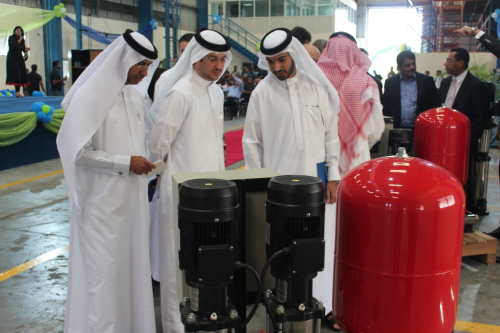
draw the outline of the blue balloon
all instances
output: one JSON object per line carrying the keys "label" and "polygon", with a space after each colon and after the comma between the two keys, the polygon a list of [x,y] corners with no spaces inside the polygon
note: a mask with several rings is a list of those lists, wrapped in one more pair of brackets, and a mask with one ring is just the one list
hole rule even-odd
{"label": "blue balloon", "polygon": [[52,115],[54,113],[54,109],[51,105],[50,107],[50,110],[48,114],[48,115]]}
{"label": "blue balloon", "polygon": [[36,102],[34,103],[33,103],[31,107],[32,111],[37,112],[41,112],[41,107],[39,103],[40,102]]}
{"label": "blue balloon", "polygon": [[43,122],[47,124],[51,122],[52,120],[52,116],[47,114],[46,114],[43,120]]}
{"label": "blue balloon", "polygon": [[46,116],[45,113],[44,114],[41,110],[40,112],[37,112],[37,120],[40,121],[44,121]]}

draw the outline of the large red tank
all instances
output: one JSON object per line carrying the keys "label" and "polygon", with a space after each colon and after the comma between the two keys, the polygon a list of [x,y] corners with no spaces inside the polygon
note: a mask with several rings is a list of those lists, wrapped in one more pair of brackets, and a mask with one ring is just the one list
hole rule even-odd
{"label": "large red tank", "polygon": [[429,110],[421,114],[416,118],[414,130],[414,138],[415,156],[432,162],[446,169],[456,176],[463,185],[466,183],[468,171],[468,160],[470,140],[470,121],[462,112],[443,107]]}
{"label": "large red tank", "polygon": [[390,156],[369,161],[354,168],[341,180],[338,190],[333,313],[343,331],[347,333],[420,333],[424,332],[441,333],[451,333],[454,327],[458,302],[465,207],[465,195],[461,183],[449,172],[433,163],[417,158]]}

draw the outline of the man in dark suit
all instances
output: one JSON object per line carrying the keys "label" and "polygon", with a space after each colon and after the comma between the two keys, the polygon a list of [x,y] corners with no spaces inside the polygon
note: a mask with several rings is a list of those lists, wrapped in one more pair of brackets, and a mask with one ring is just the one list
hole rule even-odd
{"label": "man in dark suit", "polygon": [[437,106],[436,101],[437,91],[432,77],[416,72],[415,54],[410,51],[402,51],[397,57],[398,70],[400,71],[400,75],[395,75],[385,81],[383,101],[383,111],[384,115],[394,117],[394,128],[413,128],[416,117],[421,113]]}
{"label": "man in dark suit", "polygon": [[467,70],[470,57],[468,51],[462,48],[456,48],[451,50],[444,65],[447,72],[451,76],[444,79],[441,84],[438,97],[438,104],[455,109],[465,114],[471,122],[470,151],[469,156],[474,157],[478,151],[478,142],[489,119],[487,101],[486,90],[484,84]]}
{"label": "man in dark suit", "polygon": [[[465,26],[455,31],[465,36],[469,36],[469,35],[473,36],[480,41],[485,48],[492,53],[498,58],[500,58],[500,41],[490,35],[479,29]],[[500,226],[487,234],[500,240]],[[499,169],[499,176],[500,174],[500,167]]]}

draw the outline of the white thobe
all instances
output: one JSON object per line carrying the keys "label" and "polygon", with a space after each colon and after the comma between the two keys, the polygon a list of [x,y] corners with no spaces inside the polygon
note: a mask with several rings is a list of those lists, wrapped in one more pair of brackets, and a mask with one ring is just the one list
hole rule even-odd
{"label": "white thobe", "polygon": [[[159,193],[155,193],[153,199],[150,203],[150,260],[151,272],[152,276],[155,281],[160,281],[160,269],[159,246],[159,229],[158,224],[159,198]],[[161,91],[161,87],[165,84],[168,78],[169,73],[173,73],[169,70],[162,73],[155,84],[155,91],[154,96],[155,100],[159,98],[159,92]],[[152,120],[151,131],[156,121],[156,115],[149,111],[147,120]],[[147,136],[149,139],[151,135],[150,130],[148,134],[147,132]],[[154,160],[150,155],[150,159],[154,162],[158,159]],[[148,125],[146,129],[149,129]]]}
{"label": "white thobe", "polygon": [[72,205],[68,291],[66,307],[65,333],[132,333],[141,332],[152,333],[156,332],[153,298],[149,262],[149,214],[146,179],[129,171],[131,156],[146,156],[144,116],[145,112],[144,98],[133,86],[125,86],[114,98],[114,103],[96,132],[80,151],[75,161],[75,187],[79,200]]}
{"label": "white thobe", "polygon": [[[243,146],[246,168],[270,168],[283,175],[301,175],[318,176],[317,167],[318,163],[326,162],[328,169],[328,181],[340,180],[338,161],[340,150],[340,143],[338,135],[338,121],[339,99],[337,94],[331,95],[326,86],[316,85],[302,70],[297,70],[296,76],[285,81],[280,81],[270,72],[270,78],[262,81],[253,92],[248,106],[243,139]],[[325,306],[326,313],[330,312],[332,307],[334,247],[335,235],[335,204],[327,204],[325,216],[325,268],[313,281],[313,296],[322,301]]]}
{"label": "white thobe", "polygon": [[213,82],[204,80],[192,68],[190,75],[176,83],[162,104],[158,113],[156,123],[153,129],[149,147],[152,159],[156,160],[161,159],[166,161],[167,168],[160,177],[159,192],[160,205],[158,214],[161,296],[163,332],[176,333],[185,332],[180,319],[179,298],[177,291],[177,284],[184,282],[176,280],[178,265],[177,251],[175,247],[175,233],[179,233],[177,226],[177,217],[173,216],[172,183],[172,174],[181,173],[217,171],[224,171],[223,135],[223,94],[220,88]]}

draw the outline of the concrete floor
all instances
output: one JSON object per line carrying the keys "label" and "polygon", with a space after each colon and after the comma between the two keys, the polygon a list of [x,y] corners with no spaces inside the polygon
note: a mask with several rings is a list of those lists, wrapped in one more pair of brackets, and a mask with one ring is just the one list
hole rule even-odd
{"label": "concrete floor", "polygon": [[[66,294],[68,254],[63,248],[69,241],[69,209],[64,177],[59,173],[6,187],[1,186],[59,171],[62,167],[59,160],[52,160],[0,172],[0,273],[5,272],[54,250],[61,249],[56,256],[39,264],[33,263],[33,267],[3,280],[0,275],[0,333],[7,332],[12,333],[63,332],[64,313]],[[458,321],[494,325],[487,330],[473,329],[454,332],[500,332],[500,265],[487,266],[470,258],[464,258],[461,280],[458,315]],[[488,198],[490,215],[484,218],[479,227],[479,231],[488,232],[499,226],[500,216],[500,195],[498,174],[499,152],[495,149],[490,152],[491,157],[488,190]],[[265,329],[265,312],[261,307],[249,325],[248,333],[259,333]],[[157,312],[157,332],[162,332],[159,314],[159,286],[154,284],[155,304]],[[225,122],[225,129],[239,129],[244,123],[244,118]],[[227,168],[234,169],[244,166],[243,161]],[[324,326],[321,332],[330,332]],[[427,332],[424,327],[421,332]]]}

